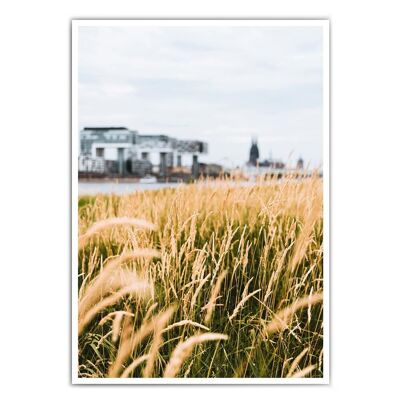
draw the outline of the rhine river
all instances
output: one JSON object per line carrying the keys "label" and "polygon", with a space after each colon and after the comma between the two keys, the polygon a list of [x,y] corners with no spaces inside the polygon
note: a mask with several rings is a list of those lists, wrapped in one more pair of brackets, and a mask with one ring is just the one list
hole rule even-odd
{"label": "rhine river", "polygon": [[[121,195],[139,191],[154,190],[169,188],[175,188],[185,186],[185,183],[163,183],[159,182],[153,183],[125,182],[78,182],[78,195],[112,194]],[[196,184],[211,186],[222,186],[226,185],[231,187],[240,186],[255,186],[257,183],[253,181],[219,182],[214,182],[201,182]],[[285,181],[283,179],[273,183],[280,184]],[[273,182],[263,182],[262,185],[269,185]]]}
{"label": "rhine river", "polygon": [[125,182],[78,182],[78,189],[79,195],[87,195],[106,194],[113,193],[118,195],[121,194],[125,194],[138,191],[151,190],[156,190],[166,188],[175,188],[186,184],[182,183],[163,183],[159,182],[153,183]]}

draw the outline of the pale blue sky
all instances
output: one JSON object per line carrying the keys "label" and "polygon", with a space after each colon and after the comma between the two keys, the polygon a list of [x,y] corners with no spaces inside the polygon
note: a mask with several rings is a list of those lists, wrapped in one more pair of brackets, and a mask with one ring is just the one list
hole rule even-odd
{"label": "pale blue sky", "polygon": [[314,167],[322,163],[322,34],[322,27],[139,27],[130,26],[109,27],[79,27],[79,127],[113,125],[124,126],[142,133],[163,133],[179,138],[205,140],[209,145],[209,154],[201,159],[208,162],[217,162],[229,165],[239,165],[247,161],[252,136],[257,136],[262,160],[271,155],[286,162],[290,154],[293,160],[300,155]]}

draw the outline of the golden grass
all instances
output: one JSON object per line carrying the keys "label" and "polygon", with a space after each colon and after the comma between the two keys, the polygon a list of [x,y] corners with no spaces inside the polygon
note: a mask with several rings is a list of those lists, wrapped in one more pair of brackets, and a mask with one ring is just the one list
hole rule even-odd
{"label": "golden grass", "polygon": [[149,356],[148,355],[144,355],[134,360],[124,371],[121,375],[121,378],[128,378],[140,364],[147,360]]}
{"label": "golden grass", "polygon": [[238,304],[231,315],[228,318],[230,322],[237,314],[238,314],[240,310],[248,299],[249,299],[256,294],[262,290],[260,289],[258,289],[256,290],[244,297],[242,299]]}
{"label": "golden grass", "polygon": [[204,320],[207,324],[210,322],[215,305],[216,300],[222,284],[222,282],[225,277],[227,273],[227,271],[223,271],[219,276],[211,293],[210,299],[209,301],[204,308],[206,311],[206,315]]}
{"label": "golden grass", "polygon": [[140,192],[122,196],[80,197],[79,218],[79,297],[78,302],[79,376],[92,377],[288,377],[323,377],[323,259],[322,180],[318,177],[280,181],[273,179],[262,180],[253,186],[238,185],[232,180],[205,182],[151,192]]}
{"label": "golden grass", "polygon": [[180,369],[183,363],[192,352],[195,346],[207,341],[223,340],[227,340],[229,336],[215,333],[204,333],[204,334],[193,336],[183,342],[179,343],[172,353],[170,360],[165,369],[164,377],[168,378],[172,378],[176,376]]}
{"label": "golden grass", "polygon": [[79,236],[78,247],[79,249],[83,248],[88,240],[95,235],[100,234],[102,231],[120,226],[133,226],[139,228],[153,230],[157,229],[155,225],[145,220],[134,218],[122,217],[117,218],[111,218],[104,220],[98,222],[91,226],[83,235]]}
{"label": "golden grass", "polygon": [[297,311],[305,307],[309,307],[322,301],[323,299],[323,293],[315,293],[315,294],[298,299],[297,299],[290,305],[279,311],[269,323],[265,326],[264,333],[267,336],[279,331],[281,331],[288,328],[290,320]]}
{"label": "golden grass", "polygon": [[149,351],[147,363],[143,373],[143,377],[151,377],[158,352],[158,350],[162,343],[162,336],[165,331],[164,328],[173,314],[175,307],[169,307],[159,318],[155,319],[153,330],[154,334],[154,338]]}
{"label": "golden grass", "polygon": [[291,377],[296,369],[300,361],[303,357],[309,350],[309,348],[305,348],[295,359],[291,365],[286,377]]}
{"label": "golden grass", "polygon": [[288,377],[293,378],[302,378],[311,373],[316,367],[316,365],[311,365],[297,372],[290,376]]}

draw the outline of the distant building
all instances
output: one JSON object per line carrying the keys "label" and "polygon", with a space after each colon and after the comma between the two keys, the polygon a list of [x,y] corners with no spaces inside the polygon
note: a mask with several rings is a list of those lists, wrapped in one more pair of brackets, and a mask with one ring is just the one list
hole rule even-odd
{"label": "distant building", "polygon": [[297,164],[296,168],[301,170],[304,169],[304,162],[302,158],[300,157],[297,162]]}
{"label": "distant building", "polygon": [[285,163],[282,163],[284,162],[278,160],[266,159],[266,160],[259,162],[259,167],[263,167],[273,169],[284,169],[285,167]]}
{"label": "distant building", "polygon": [[223,172],[224,171],[222,166],[218,164],[210,163],[212,164],[200,163],[199,164],[199,171],[200,175],[216,178],[220,176]]}
{"label": "distant building", "polygon": [[147,135],[141,135],[136,131],[130,130],[125,127],[85,127],[80,133],[79,172],[91,172],[101,174],[111,174],[121,176],[131,175],[136,176],[144,176],[150,174],[154,174],[160,177],[166,177],[173,166],[182,167],[182,156],[192,155],[192,173],[196,178],[199,174],[198,155],[207,153],[207,143],[195,140],[179,140],[166,135],[159,134]]}
{"label": "distant building", "polygon": [[249,160],[248,164],[251,165],[256,166],[259,158],[259,151],[256,139],[253,139],[252,142],[250,150]]}
{"label": "distant building", "polygon": [[251,143],[249,160],[246,165],[244,171],[247,175],[252,176],[262,175],[262,174],[278,172],[286,168],[286,164],[279,160],[273,160],[271,157],[259,162],[260,154],[258,147],[257,140],[252,139]]}

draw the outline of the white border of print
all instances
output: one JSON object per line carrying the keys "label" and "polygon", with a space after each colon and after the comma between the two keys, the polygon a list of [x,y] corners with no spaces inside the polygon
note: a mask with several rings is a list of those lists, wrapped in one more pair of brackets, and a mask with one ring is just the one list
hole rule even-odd
{"label": "white border of print", "polygon": [[[72,262],[72,316],[71,327],[72,355],[71,364],[73,384],[286,384],[329,384],[330,372],[330,273],[329,263],[330,257],[329,251],[330,243],[330,141],[329,136],[330,120],[329,116],[330,108],[330,24],[328,19],[299,20],[257,19],[226,19],[220,20],[182,19],[176,20],[156,19],[154,20],[72,20],[72,45],[71,68],[72,90],[71,100],[72,120],[72,149],[71,153],[72,177],[72,236],[71,240]],[[82,26],[319,26],[323,28],[323,162],[324,184],[324,258],[323,262],[324,286],[324,342],[323,346],[324,358],[324,377],[318,378],[178,378],[78,378],[78,371],[77,301],[78,297],[78,290],[77,286],[78,276],[77,242],[78,238],[78,178],[78,144],[77,140],[79,136],[78,117],[78,76],[77,72],[78,64],[78,28]]]}

